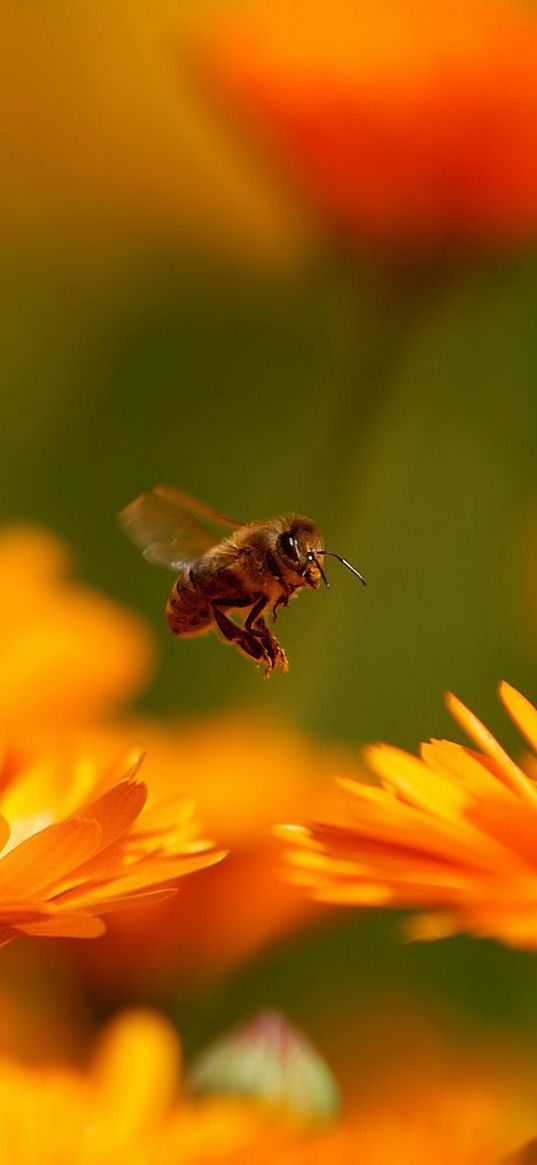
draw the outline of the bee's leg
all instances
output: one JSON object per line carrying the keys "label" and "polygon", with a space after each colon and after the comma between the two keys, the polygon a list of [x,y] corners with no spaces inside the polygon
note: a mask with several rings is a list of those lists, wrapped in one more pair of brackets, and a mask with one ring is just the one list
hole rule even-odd
{"label": "bee's leg", "polygon": [[270,659],[270,668],[265,672],[266,677],[270,670],[274,669],[277,665],[281,666],[282,671],[287,671],[288,667],[286,655],[278,641],[272,634],[265,622],[262,613],[269,601],[267,597],[262,595],[253,606],[245,622],[245,628],[254,632],[259,638],[264,647],[266,652]]}
{"label": "bee's leg", "polygon": [[256,599],[249,613],[245,622],[245,627],[249,630],[254,630],[257,623],[263,625],[262,613],[269,601],[265,595],[259,595]]}
{"label": "bee's leg", "polygon": [[271,670],[279,665],[284,674],[288,669],[288,661],[284,650],[277,639],[272,634],[262,617],[256,625],[256,632],[259,636],[259,638],[270,658],[271,663],[265,674],[265,679]]}
{"label": "bee's leg", "polygon": [[275,602],[272,609],[272,617],[274,623],[277,618],[278,609],[281,605],[281,607],[287,607],[289,602],[290,597],[292,592],[286,592],[279,596]]}
{"label": "bee's leg", "polygon": [[277,618],[277,613],[279,606],[287,606],[291,595],[294,589],[288,590],[287,587],[277,563],[273,556],[269,553],[268,562],[270,572],[280,585],[282,592],[275,602],[272,608],[272,616],[274,623]]}
{"label": "bee's leg", "polygon": [[[272,665],[269,655],[262,641],[253,632],[234,623],[221,609],[217,602],[213,602],[211,606],[215,622],[223,635],[228,641],[234,644],[246,655],[260,662],[264,661],[270,669]],[[223,600],[227,607],[230,600]]]}

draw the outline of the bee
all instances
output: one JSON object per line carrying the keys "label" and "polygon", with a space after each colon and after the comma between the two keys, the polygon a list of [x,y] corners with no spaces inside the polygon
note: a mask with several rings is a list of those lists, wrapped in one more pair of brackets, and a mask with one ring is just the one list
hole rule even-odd
{"label": "bee", "polygon": [[[242,524],[167,486],[159,486],[139,496],[121,512],[120,521],[125,531],[149,562],[169,568],[178,574],[167,601],[166,616],[171,632],[180,637],[198,636],[214,629],[250,659],[263,666],[266,679],[277,666],[285,673],[289,667],[284,650],[265,622],[265,611],[270,608],[274,622],[278,613],[301,588],[317,589],[322,582],[329,587],[320,559],[329,555],[336,558],[365,585],[365,578],[344,557],[323,548],[323,540],[318,526],[308,518],[293,514]],[[230,612],[243,614],[242,624],[230,617]]]}

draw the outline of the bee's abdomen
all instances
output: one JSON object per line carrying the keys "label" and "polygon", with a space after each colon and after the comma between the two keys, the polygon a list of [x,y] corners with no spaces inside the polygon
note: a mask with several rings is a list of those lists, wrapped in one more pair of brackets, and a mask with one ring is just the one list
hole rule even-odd
{"label": "bee's abdomen", "polygon": [[169,595],[166,610],[166,617],[171,630],[176,636],[191,636],[203,633],[209,629],[213,621],[211,609],[204,598],[195,588],[191,580],[189,570],[185,568],[184,573],[178,577]]}

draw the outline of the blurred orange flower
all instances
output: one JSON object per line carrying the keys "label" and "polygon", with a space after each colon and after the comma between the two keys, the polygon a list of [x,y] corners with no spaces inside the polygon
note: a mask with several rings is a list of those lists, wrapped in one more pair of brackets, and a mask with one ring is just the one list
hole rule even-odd
{"label": "blurred orange flower", "polygon": [[107,1027],[87,1070],[48,1065],[30,1069],[9,1058],[0,1059],[0,1136],[6,1161],[29,1165],[157,1165],[250,1165],[254,1160],[262,1165],[349,1165],[361,1160],[371,1165],[400,1161],[424,1165],[496,1165],[501,1155],[521,1143],[530,1127],[527,1097],[522,1102],[513,1082],[468,1077],[457,1084],[431,1078],[410,1098],[405,1088],[399,1101],[381,1096],[367,1106],[357,1103],[350,1115],[326,1132],[264,1103],[226,1095],[194,1097],[181,1079],[179,1042],[171,1025],[154,1013],[141,1011],[123,1014]]}
{"label": "blurred orange flower", "polygon": [[537,16],[532,6],[517,0],[442,0],[434,5],[422,0],[391,0],[383,5],[373,0],[312,0],[305,15],[299,0],[275,0],[271,5],[245,4],[206,33],[210,73],[220,92],[229,95],[242,114],[279,152],[311,201],[338,227],[370,241],[419,245],[509,241],[532,235],[537,227]]}
{"label": "blurred orange flower", "polygon": [[[389,1165],[397,1161],[410,1165],[500,1165],[500,1158],[516,1142],[505,1096],[484,1084],[472,1086],[447,1085],[443,1091],[426,1087],[419,1100],[416,1096],[409,1103],[393,1107],[378,1103],[352,1117],[342,1126],[319,1137],[312,1143],[298,1146],[284,1158],[285,1165],[354,1165],[362,1162],[366,1165]],[[514,1160],[511,1165],[531,1165],[530,1160]]]}
{"label": "blurred orange flower", "polygon": [[[357,1012],[346,1016],[346,1052],[340,1070],[346,1101],[341,1112],[336,1080],[302,1032],[296,1032],[284,1017],[273,1014],[259,1015],[243,1027],[224,1036],[198,1058],[187,1074],[190,1084],[214,1095],[246,1095],[270,1105],[279,1114],[295,1118],[297,1134],[284,1156],[273,1154],[270,1159],[286,1165],[362,1165],[386,1165],[395,1161],[418,1165],[498,1165],[499,1157],[534,1131],[535,1062],[522,1045],[473,1033],[471,1040],[462,1029],[444,1036],[435,1024],[423,1023],[423,1014],[412,1016],[404,1008],[386,1015],[384,1004],[357,1019]],[[368,1021],[380,1037],[376,1048],[380,1056],[376,1070],[362,1055],[361,1038],[366,1037]],[[393,1021],[404,1022],[407,1037],[403,1043],[393,1042]]]}
{"label": "blurred orange flower", "polygon": [[[480,751],[441,739],[422,745],[420,758],[386,745],[370,747],[365,755],[382,786],[342,780],[347,799],[346,823],[333,825],[327,820],[309,827],[283,826],[283,834],[292,844],[288,857],[293,879],[320,901],[360,906],[396,906],[434,910],[411,923],[411,935],[420,938],[437,938],[459,931],[494,937],[510,945],[537,948],[537,787],[533,779],[515,763],[474,715],[452,695],[448,707]],[[509,714],[531,745],[537,751],[537,711],[526,698],[504,682],[499,691]]]}
{"label": "blurred orange flower", "polygon": [[155,659],[152,638],[140,619],[88,588],[71,580],[69,558],[63,543],[50,532],[37,528],[12,526],[3,528],[0,537],[0,633],[2,644],[2,667],[0,675],[0,729],[8,730],[50,727],[56,722],[66,728],[69,722],[89,721],[112,711],[135,694],[147,681]]}
{"label": "blurred orange flower", "polygon": [[200,837],[188,802],[169,799],[144,811],[147,789],[136,777],[140,761],[139,756],[126,763],[118,781],[111,772],[100,773],[92,764],[82,761],[75,767],[41,759],[17,771],[8,763],[0,775],[0,944],[4,944],[20,934],[92,938],[105,932],[102,915],[138,901],[171,893],[154,887],[168,886],[181,876],[216,862],[224,855]]}
{"label": "blurred orange flower", "polygon": [[87,975],[103,987],[123,993],[127,982],[165,987],[189,981],[199,987],[205,980],[226,972],[293,929],[318,916],[322,911],[279,875],[279,850],[270,833],[274,822],[301,813],[306,803],[312,812],[323,813],[334,800],[334,787],[325,777],[336,772],[357,776],[357,766],[344,749],[321,745],[282,726],[244,713],[211,717],[178,725],[137,721],[83,735],[83,750],[105,766],[129,740],[136,739],[147,753],[143,768],[153,799],[192,794],[205,829],[230,851],[224,863],[182,883],[180,895],[149,908],[141,907],[113,916],[104,939],[73,953]]}
{"label": "blurred orange flower", "polygon": [[255,1160],[270,1165],[282,1159],[282,1152],[306,1134],[304,1123],[266,1105],[228,1095],[200,1098],[189,1095],[181,1078],[180,1045],[172,1025],[153,1012],[138,1011],[124,1014],[107,1027],[87,1071],[48,1065],[30,1069],[5,1058],[0,1061],[0,1136],[6,1161],[24,1165],[113,1165],[129,1161],[129,1165],[246,1165]]}

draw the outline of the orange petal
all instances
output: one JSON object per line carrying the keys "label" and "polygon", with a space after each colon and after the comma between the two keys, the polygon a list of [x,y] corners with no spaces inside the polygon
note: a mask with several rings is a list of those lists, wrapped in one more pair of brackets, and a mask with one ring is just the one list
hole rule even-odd
{"label": "orange petal", "polygon": [[157,860],[147,859],[127,868],[128,872],[123,873],[119,872],[117,876],[103,884],[96,880],[93,884],[81,886],[79,890],[75,888],[61,895],[57,900],[77,906],[99,904],[99,908],[104,910],[108,899],[118,899],[151,887],[177,881],[181,877],[212,865],[223,859],[227,855],[222,851],[211,851],[206,854],[193,857]]}
{"label": "orange petal", "polygon": [[499,686],[499,694],[509,714],[534,751],[537,752],[537,710],[529,700],[504,680]]}
{"label": "orange petal", "polygon": [[482,755],[465,746],[446,740],[433,740],[421,745],[420,751],[423,759],[428,766],[444,778],[454,781],[472,797],[489,797],[492,793],[496,799],[502,794],[506,800],[512,800],[510,791],[500,784],[495,774],[484,761]]}
{"label": "orange petal", "polygon": [[10,827],[8,821],[0,814],[0,851],[4,849],[9,839],[10,835]]}
{"label": "orange petal", "polygon": [[413,917],[405,923],[405,933],[410,941],[430,941],[450,937],[461,929],[460,921],[456,915],[446,911],[433,912]]}
{"label": "orange petal", "polygon": [[147,798],[147,788],[143,782],[125,780],[116,785],[96,800],[76,812],[76,819],[92,821],[98,824],[101,835],[100,851],[104,850],[129,829],[141,812]]}
{"label": "orange petal", "polygon": [[537,801],[537,790],[522,771],[509,756],[482,722],[456,697],[449,692],[446,697],[446,702],[450,712],[463,729],[484,753],[494,761],[497,766],[499,779],[508,787],[525,799],[533,802]]}
{"label": "orange petal", "polygon": [[132,893],[127,897],[119,896],[115,899],[106,898],[106,914],[117,911],[122,911],[163,901],[172,898],[178,894],[178,886],[168,886],[168,887],[146,890],[142,890],[138,893]]}
{"label": "orange petal", "polygon": [[108,1027],[93,1066],[93,1076],[103,1098],[113,1114],[113,1127],[120,1145],[137,1145],[140,1140],[155,1134],[168,1113],[175,1096],[180,1069],[180,1046],[175,1032],[169,1022],[150,1012],[139,1010],[122,1015]]}
{"label": "orange petal", "polygon": [[95,822],[79,820],[73,818],[47,827],[21,843],[0,860],[0,896],[12,895],[14,899],[42,894],[75,867],[92,855],[99,846],[101,831]]}
{"label": "orange petal", "polygon": [[390,906],[394,898],[387,886],[379,883],[356,883],[339,886],[324,886],[313,891],[311,896],[314,900],[322,903],[349,906],[353,905],[366,907],[385,906]]}
{"label": "orange petal", "polygon": [[60,913],[36,922],[22,924],[17,928],[27,935],[47,937],[91,938],[100,937],[106,930],[105,924],[98,918],[90,914],[64,914]]}
{"label": "orange petal", "polygon": [[380,777],[394,787],[401,798],[410,805],[426,808],[429,814],[453,821],[459,821],[468,803],[466,792],[452,782],[442,778],[428,768],[422,760],[400,749],[381,744],[368,747],[365,752],[366,761]]}

